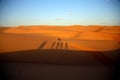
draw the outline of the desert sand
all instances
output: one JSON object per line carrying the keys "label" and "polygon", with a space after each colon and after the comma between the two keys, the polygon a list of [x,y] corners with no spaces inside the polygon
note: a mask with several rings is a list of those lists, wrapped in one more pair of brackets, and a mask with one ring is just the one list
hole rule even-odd
{"label": "desert sand", "polygon": [[120,59],[120,26],[106,26],[94,25],[84,26],[80,25],[66,26],[52,26],[42,25],[40,26],[30,26],[8,27],[1,27],[0,30],[0,66],[1,71],[3,71],[2,76],[4,79],[13,80],[35,80],[33,79],[40,80],[90,80],[88,79],[95,80],[114,80],[119,78],[120,67],[119,63]]}
{"label": "desert sand", "polygon": [[[43,25],[39,26],[27,26],[9,27],[5,28],[1,27],[0,30],[0,55],[3,57],[0,59],[5,59],[8,61],[15,61],[13,60],[20,61],[34,62],[47,63],[52,63],[75,64],[73,63],[80,64],[101,64],[95,59],[99,59],[103,61],[101,62],[106,64],[106,63],[110,62],[111,59],[116,61],[116,56],[118,59],[119,54],[120,44],[120,26],[103,26],[95,25],[83,26],[79,25],[67,26],[52,26]],[[113,53],[117,52],[116,53],[116,54]],[[26,57],[25,58],[25,59],[22,58]],[[31,55],[28,54],[30,53]],[[54,61],[55,59],[55,63]]]}
{"label": "desert sand", "polygon": [[14,51],[25,50],[38,49],[41,44],[46,41],[46,43],[44,47],[41,49],[51,49],[51,45],[55,42],[56,42],[53,48],[53,49],[57,48],[55,47],[59,41],[56,39],[60,38],[61,39],[60,44],[64,43],[63,44],[61,48],[59,46],[59,49],[65,49],[65,45],[67,42],[69,50],[80,50],[97,51],[106,51],[115,50],[120,48],[120,28],[119,26],[113,27],[115,26],[93,26],[95,25],[87,26],[80,26],[76,25],[72,26],[63,26],[59,27],[55,26],[46,26],[42,25],[44,26],[24,26],[14,27],[4,28],[0,28],[1,33],[0,34],[0,43],[1,47],[0,52],[7,52]]}

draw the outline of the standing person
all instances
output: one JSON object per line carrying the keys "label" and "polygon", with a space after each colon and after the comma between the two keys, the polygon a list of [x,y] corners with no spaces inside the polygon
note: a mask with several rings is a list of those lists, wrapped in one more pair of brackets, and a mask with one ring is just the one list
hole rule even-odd
{"label": "standing person", "polygon": [[58,37],[58,41],[61,41],[60,37],[59,39]]}

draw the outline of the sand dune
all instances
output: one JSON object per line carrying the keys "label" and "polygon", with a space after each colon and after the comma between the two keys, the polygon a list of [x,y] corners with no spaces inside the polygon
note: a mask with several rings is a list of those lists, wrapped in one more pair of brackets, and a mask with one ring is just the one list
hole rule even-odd
{"label": "sand dune", "polygon": [[120,41],[120,34],[107,33],[99,32],[94,32],[90,31],[92,32],[89,31],[85,32],[76,34],[78,35],[73,38],[79,39],[88,40],[111,40]]}
{"label": "sand dune", "polygon": [[[63,45],[65,45],[67,41],[69,51],[70,50],[79,50],[96,51],[106,51],[115,50],[120,48],[120,35],[119,30],[120,32],[120,27],[116,26],[104,27],[106,26],[83,26],[76,25],[72,26],[64,26],[60,27],[54,26],[22,26],[18,27],[4,28],[6,29],[0,28],[1,31],[0,36],[0,43],[1,49],[0,47],[0,52],[10,52],[14,51],[25,50],[38,49],[43,42],[46,41],[46,45],[41,49],[51,49],[51,45],[55,42],[57,43],[54,45],[58,45],[58,46]],[[58,37],[59,38],[61,38],[61,41],[59,42],[57,42]],[[62,48],[64,46],[61,46],[61,47],[62,50],[66,48]],[[58,48],[54,46],[54,49]]]}

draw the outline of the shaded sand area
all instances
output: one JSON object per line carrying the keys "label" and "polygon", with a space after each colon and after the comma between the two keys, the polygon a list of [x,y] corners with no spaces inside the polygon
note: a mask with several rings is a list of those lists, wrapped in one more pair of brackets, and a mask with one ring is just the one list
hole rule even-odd
{"label": "shaded sand area", "polygon": [[[15,80],[33,80],[33,77],[37,80],[37,79],[42,80],[91,80],[113,80],[118,77],[117,70],[119,73],[120,43],[120,26],[99,26],[95,25],[85,26],[76,25],[72,26],[51,26],[44,25],[40,26],[27,26],[11,27],[3,29],[4,28],[0,28],[0,61],[3,66],[8,73],[7,74],[15,78]],[[94,75],[90,73],[95,73]],[[23,75],[24,72],[24,77]]]}
{"label": "shaded sand area", "polygon": [[[113,68],[115,67],[105,66],[93,66],[77,65],[57,65],[43,64],[39,64],[23,63],[6,63],[3,67],[2,65],[2,70],[0,71],[4,70],[7,72],[3,74],[2,74],[4,79],[2,80],[119,80],[119,73],[116,72],[119,72],[118,69]],[[1,70],[1,65],[0,68]]]}

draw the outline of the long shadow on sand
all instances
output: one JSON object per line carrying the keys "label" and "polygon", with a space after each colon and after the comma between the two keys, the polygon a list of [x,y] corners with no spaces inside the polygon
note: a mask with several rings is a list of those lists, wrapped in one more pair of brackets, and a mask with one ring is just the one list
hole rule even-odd
{"label": "long shadow on sand", "polygon": [[[19,62],[34,63],[49,64],[69,64],[73,65],[71,64],[84,65],[114,65],[119,62],[119,56],[120,58],[119,52],[120,54],[120,50],[110,51],[99,52],[95,51],[83,51],[67,50],[62,50],[58,49],[60,50],[54,49],[45,49],[41,50],[30,50],[18,51],[14,52],[0,53],[0,61],[3,62]],[[112,55],[114,56],[109,56]]]}
{"label": "long shadow on sand", "polygon": [[53,48],[55,46],[56,42],[56,41],[52,43],[51,48]]}
{"label": "long shadow on sand", "polygon": [[57,50],[60,44],[60,41],[59,41],[56,46],[56,48]]}
{"label": "long shadow on sand", "polygon": [[68,45],[67,41],[65,45],[66,49],[68,49]]}
{"label": "long shadow on sand", "polygon": [[63,49],[68,50],[68,46],[69,48],[68,43],[69,42],[58,41],[56,41],[52,43],[51,48],[52,49]]}
{"label": "long shadow on sand", "polygon": [[63,46],[63,42],[61,42],[60,47],[61,50]]}
{"label": "long shadow on sand", "polygon": [[45,41],[42,43],[41,44],[38,49],[41,49],[46,45],[47,41]]}

